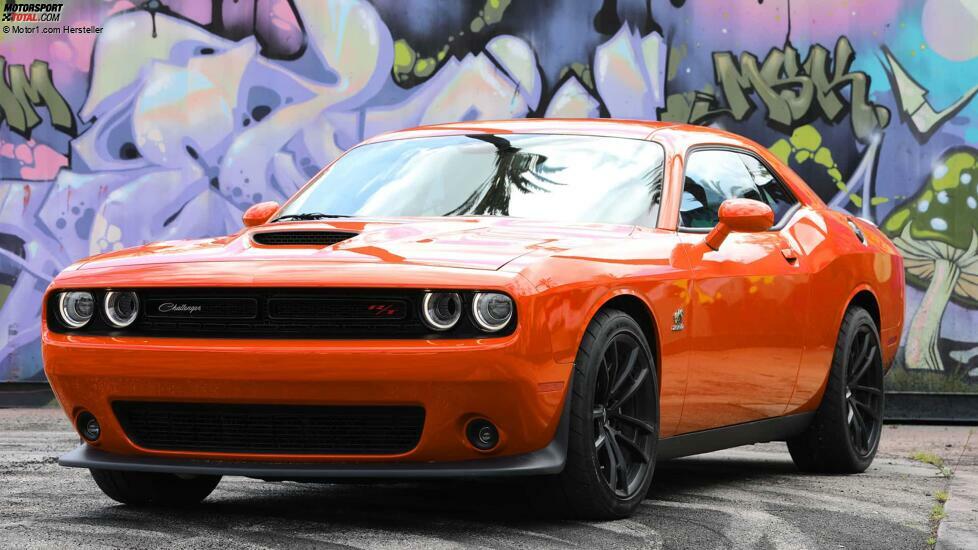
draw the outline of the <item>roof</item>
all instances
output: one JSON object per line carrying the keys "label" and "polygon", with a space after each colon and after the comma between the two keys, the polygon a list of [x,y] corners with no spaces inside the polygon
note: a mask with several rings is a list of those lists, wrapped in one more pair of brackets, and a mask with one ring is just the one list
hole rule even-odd
{"label": "roof", "polygon": [[625,137],[637,139],[644,139],[657,130],[677,126],[677,123],[642,120],[604,119],[562,119],[528,118],[523,119],[458,122],[423,126],[386,133],[370,138],[367,142],[383,141],[408,138],[475,133],[491,133],[495,134],[522,133],[599,135],[613,137]]}
{"label": "roof", "polygon": [[683,142],[685,146],[701,143],[708,143],[744,146],[748,145],[755,149],[764,149],[760,145],[742,136],[712,127],[671,122],[601,118],[588,119],[526,118],[505,120],[479,120],[428,125],[385,133],[367,139],[364,143],[410,138],[479,133],[505,134],[510,133],[522,133],[592,135],[638,139],[648,139],[654,133],[662,139],[678,143]]}

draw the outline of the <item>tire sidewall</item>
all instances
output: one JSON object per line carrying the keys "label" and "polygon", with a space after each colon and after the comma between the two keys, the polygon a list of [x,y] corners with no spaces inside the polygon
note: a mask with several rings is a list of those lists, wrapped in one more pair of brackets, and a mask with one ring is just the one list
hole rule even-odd
{"label": "tire sidewall", "polygon": [[[860,455],[853,445],[850,437],[848,421],[848,405],[845,396],[848,385],[847,359],[850,350],[859,328],[863,326],[868,326],[873,335],[877,349],[877,354],[881,353],[879,332],[872,317],[864,309],[853,309],[847,314],[848,320],[844,332],[840,333],[840,338],[844,339],[842,349],[837,351],[833,367],[837,370],[839,384],[835,391],[841,392],[841,397],[838,401],[842,409],[838,417],[842,419],[841,431],[845,434],[844,442],[850,462],[861,470],[865,470],[872,462],[878,449],[881,433],[875,434],[876,443],[867,456]],[[873,369],[882,369],[881,361],[874,361]],[[876,433],[882,431],[882,424],[880,421],[875,429]],[[838,351],[842,352],[840,357]]]}
{"label": "tire sidewall", "polygon": [[[583,399],[571,405],[579,410],[579,417],[589,419],[578,427],[578,433],[583,434],[577,444],[587,445],[588,472],[593,478],[593,483],[601,489],[599,492],[606,506],[620,514],[625,515],[634,509],[645,497],[654,474],[659,432],[659,394],[654,355],[639,325],[628,315],[615,311],[607,322],[601,323],[592,340],[582,344],[592,346],[586,360]],[[607,341],[622,333],[627,333],[638,341],[648,360],[653,389],[653,417],[656,433],[651,446],[649,469],[645,479],[635,495],[627,499],[621,499],[606,485],[600,473],[597,455],[593,450],[594,432],[594,423],[591,419],[591,411],[602,357],[600,353]],[[578,361],[584,360],[579,353]]]}

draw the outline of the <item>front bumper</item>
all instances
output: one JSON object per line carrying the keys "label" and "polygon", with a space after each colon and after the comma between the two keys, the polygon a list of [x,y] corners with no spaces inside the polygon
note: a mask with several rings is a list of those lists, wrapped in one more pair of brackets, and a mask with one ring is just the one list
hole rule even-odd
{"label": "front bumper", "polygon": [[153,456],[122,456],[102,451],[84,443],[58,459],[59,464],[66,467],[194,475],[242,476],[270,480],[298,480],[383,479],[426,479],[521,476],[557,474],[563,470],[566,459],[567,431],[566,412],[552,441],[544,449],[520,455],[484,458],[479,460],[419,463],[405,462],[363,464],[359,463],[312,463],[240,462],[158,458]]}
{"label": "front bumper", "polygon": [[[520,330],[505,338],[472,340],[406,341],[275,341],[77,336],[44,331],[42,342],[46,373],[59,400],[72,422],[85,410],[99,418],[102,432],[97,443],[84,445],[61,459],[65,466],[193,473],[218,473],[268,478],[419,477],[516,473],[552,473],[563,468],[564,447],[557,436],[572,365],[554,362],[549,348]],[[144,449],[128,438],[112,411],[112,402],[123,400],[210,403],[331,405],[421,405],[426,411],[421,439],[415,448],[399,455],[342,455],[180,451]],[[469,444],[464,433],[466,422],[477,417],[487,418],[499,428],[501,442],[490,452],[479,451]]]}

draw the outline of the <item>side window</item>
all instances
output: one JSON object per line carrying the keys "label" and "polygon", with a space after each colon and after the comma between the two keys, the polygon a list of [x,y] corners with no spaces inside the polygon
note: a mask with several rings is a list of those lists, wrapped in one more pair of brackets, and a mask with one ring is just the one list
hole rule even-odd
{"label": "side window", "polygon": [[680,207],[680,226],[687,228],[712,228],[718,221],[719,206],[725,200],[732,198],[747,198],[767,203],[774,209],[776,223],[797,202],[787,189],[767,170],[765,166],[752,156],[726,150],[704,150],[692,152],[687,159],[683,194]]}
{"label": "side window", "polygon": [[739,154],[752,178],[763,202],[767,203],[773,210],[776,224],[780,222],[785,214],[798,202],[782,182],[775,178],[771,173],[758,159],[749,155]]}
{"label": "side window", "polygon": [[718,208],[723,201],[732,198],[747,198],[761,200],[753,179],[737,153],[723,150],[704,150],[694,152],[688,157],[685,172],[684,188],[680,208],[681,226],[688,228],[713,228],[718,221]]}

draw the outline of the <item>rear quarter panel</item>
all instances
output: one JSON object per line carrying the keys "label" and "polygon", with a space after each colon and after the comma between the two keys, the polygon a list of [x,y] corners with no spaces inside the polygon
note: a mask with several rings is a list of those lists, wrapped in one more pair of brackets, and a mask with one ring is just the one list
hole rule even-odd
{"label": "rear quarter panel", "polygon": [[[904,277],[902,258],[887,238],[871,224],[843,213],[826,209],[810,210],[807,219],[792,232],[804,254],[812,273],[811,286],[812,297],[804,352],[795,390],[786,413],[814,410],[819,404],[827,379],[839,330],[848,305],[859,292],[868,291],[874,296],[879,306],[883,364],[888,368],[896,354],[903,323]],[[862,244],[847,224],[850,220],[860,228],[867,242]]]}

